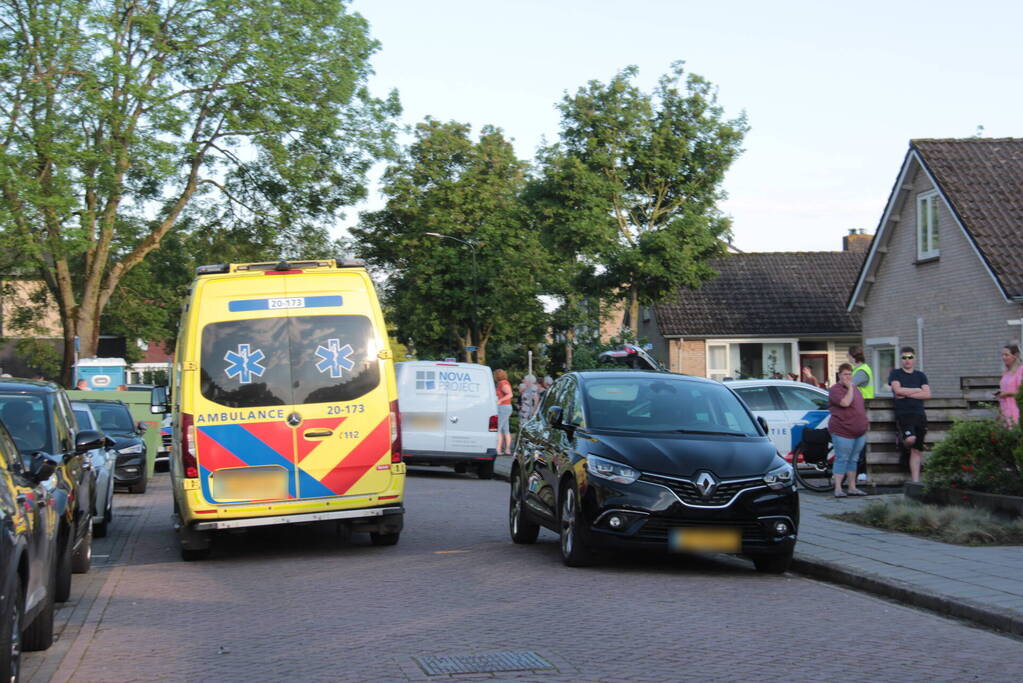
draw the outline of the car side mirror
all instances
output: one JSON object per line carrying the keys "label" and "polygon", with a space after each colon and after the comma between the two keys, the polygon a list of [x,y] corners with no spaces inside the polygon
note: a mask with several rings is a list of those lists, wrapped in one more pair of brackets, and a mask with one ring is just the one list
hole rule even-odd
{"label": "car side mirror", "polygon": [[103,447],[104,445],[107,449],[116,447],[116,442],[108,436],[104,436]]}
{"label": "car side mirror", "polygon": [[547,422],[553,427],[560,428],[562,424],[562,407],[557,405],[548,407],[546,414]]}
{"label": "car side mirror", "polygon": [[103,447],[106,437],[103,433],[93,430],[82,430],[77,433],[75,439],[75,454],[81,454],[93,449]]}
{"label": "car side mirror", "polygon": [[767,420],[762,416],[757,416],[756,419],[758,423],[761,427],[765,435],[769,435],[769,430]]}
{"label": "car side mirror", "polygon": [[141,421],[137,421],[135,425],[135,430],[138,435],[142,435],[147,430],[148,426],[145,422]]}
{"label": "car side mirror", "polygon": [[28,476],[34,483],[40,483],[49,479],[56,470],[59,462],[43,452],[35,452],[30,457],[28,472]]}
{"label": "car side mirror", "polygon": [[156,386],[151,391],[151,405],[150,409],[152,414],[163,414],[169,412],[169,403],[167,390],[167,386]]}

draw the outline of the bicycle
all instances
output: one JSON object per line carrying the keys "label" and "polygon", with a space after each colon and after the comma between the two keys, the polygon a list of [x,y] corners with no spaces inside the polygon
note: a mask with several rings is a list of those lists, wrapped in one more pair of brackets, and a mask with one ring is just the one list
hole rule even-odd
{"label": "bicycle", "polygon": [[796,480],[805,488],[811,491],[822,492],[833,489],[833,468],[835,456],[832,443],[827,429],[808,429],[803,430],[802,440],[793,451],[791,463],[795,473]]}

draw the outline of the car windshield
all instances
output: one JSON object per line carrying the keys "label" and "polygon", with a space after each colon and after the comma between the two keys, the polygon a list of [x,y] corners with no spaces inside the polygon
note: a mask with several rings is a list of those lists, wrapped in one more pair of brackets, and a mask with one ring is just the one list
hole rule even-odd
{"label": "car windshield", "polygon": [[75,407],[73,410],[79,429],[92,429],[92,422],[88,408],[81,408]]}
{"label": "car windshield", "polygon": [[52,420],[48,419],[47,401],[40,395],[12,394],[0,394],[0,416],[22,454],[30,454],[37,451],[53,452]]}
{"label": "car windshield", "polygon": [[128,409],[123,404],[102,404],[94,403],[89,405],[92,413],[98,423],[101,430],[105,432],[114,433],[129,434],[135,432],[135,427]]}
{"label": "car windshield", "polygon": [[623,378],[600,378],[587,380],[583,386],[588,422],[591,428],[651,432],[706,433],[758,436],[757,427],[739,400],[727,389],[721,385],[657,376],[638,376]]}

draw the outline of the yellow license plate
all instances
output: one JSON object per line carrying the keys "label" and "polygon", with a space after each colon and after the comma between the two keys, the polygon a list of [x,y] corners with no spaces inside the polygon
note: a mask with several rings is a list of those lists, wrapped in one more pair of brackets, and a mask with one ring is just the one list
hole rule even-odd
{"label": "yellow license plate", "polygon": [[738,528],[715,528],[693,527],[691,528],[679,528],[673,529],[670,539],[670,547],[675,551],[732,553],[741,551],[741,534]]}
{"label": "yellow license plate", "polygon": [[288,498],[288,474],[282,467],[256,467],[220,470],[211,475],[212,490],[215,500],[278,500]]}

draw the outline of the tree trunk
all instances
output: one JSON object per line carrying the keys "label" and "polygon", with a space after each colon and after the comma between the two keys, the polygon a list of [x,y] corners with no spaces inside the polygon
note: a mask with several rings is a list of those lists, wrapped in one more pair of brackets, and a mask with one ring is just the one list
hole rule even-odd
{"label": "tree trunk", "polygon": [[565,371],[569,373],[572,369],[574,349],[574,344],[575,332],[574,327],[570,327],[565,334]]}
{"label": "tree trunk", "polygon": [[635,286],[630,288],[629,301],[630,327],[634,340],[638,342],[639,336],[639,308],[638,293],[635,288]]}
{"label": "tree trunk", "polygon": [[493,330],[493,325],[491,324],[479,331],[479,345],[476,353],[477,363],[482,365],[486,365],[486,347]]}

